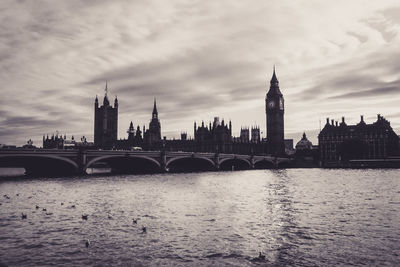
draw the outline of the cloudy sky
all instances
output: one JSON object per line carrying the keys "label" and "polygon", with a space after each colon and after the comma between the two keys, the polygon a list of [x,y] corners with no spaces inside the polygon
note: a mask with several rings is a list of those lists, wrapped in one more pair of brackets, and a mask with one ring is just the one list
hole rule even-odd
{"label": "cloudy sky", "polygon": [[232,120],[234,135],[238,135],[241,126],[259,125],[265,135],[265,96],[275,63],[281,90],[285,97],[285,137],[299,140],[304,130],[314,143],[321,123],[328,117],[338,120],[345,115],[347,123],[357,123],[362,113],[368,123],[375,121],[377,113],[383,114],[400,134],[400,1],[359,1],[290,1],[281,0],[241,1],[224,0],[214,1],[152,1],[148,0],[110,1],[15,1],[1,0],[0,5],[0,143],[22,145],[30,138],[40,147],[42,135],[58,132],[93,138],[94,99],[97,93],[102,100],[107,79],[110,96],[119,95],[119,137],[124,138],[131,119],[135,125],[147,126],[151,117],[153,98],[156,96],[163,134],[169,138],[178,137],[182,130],[193,136],[193,122],[203,120],[207,122],[215,116]]}

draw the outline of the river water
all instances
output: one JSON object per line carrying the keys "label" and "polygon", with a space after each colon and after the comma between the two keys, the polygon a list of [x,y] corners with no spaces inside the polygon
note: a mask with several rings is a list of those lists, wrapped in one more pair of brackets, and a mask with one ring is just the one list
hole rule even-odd
{"label": "river water", "polygon": [[[337,266],[358,265],[389,266],[400,263],[400,170],[337,170],[315,169],[289,169],[285,170],[254,170],[248,171],[145,175],[93,176],[68,178],[0,178],[0,263],[10,266],[156,266],[160,265],[175,266],[279,266],[283,265],[300,266]],[[258,259],[259,252],[265,255],[265,259]],[[28,216],[25,220],[20,217],[22,212]],[[82,219],[83,214],[89,215],[87,220]],[[142,234],[143,225],[148,230]],[[89,238],[89,247],[84,246]],[[132,218],[137,219],[137,224],[133,223]]]}

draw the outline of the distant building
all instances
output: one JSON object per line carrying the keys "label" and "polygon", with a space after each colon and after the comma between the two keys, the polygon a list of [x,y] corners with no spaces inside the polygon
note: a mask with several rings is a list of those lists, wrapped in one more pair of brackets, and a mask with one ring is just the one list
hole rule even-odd
{"label": "distant building", "polygon": [[297,143],[295,147],[296,151],[305,150],[311,150],[313,146],[311,141],[308,140],[306,136],[305,132],[304,132],[301,140]]}
{"label": "distant building", "polygon": [[317,167],[318,165],[318,146],[313,146],[311,141],[308,140],[306,135],[304,131],[302,138],[296,143],[295,160],[294,165],[297,167]]}
{"label": "distant building", "polygon": [[43,148],[46,149],[68,149],[87,148],[91,148],[95,147],[93,142],[88,142],[85,136],[81,137],[80,141],[76,141],[73,135],[71,139],[67,139],[66,135],[62,136],[62,135],[55,134],[57,135],[52,135],[50,139],[48,135],[46,136],[48,137],[43,136]]}
{"label": "distant building", "polygon": [[251,142],[254,143],[259,143],[261,139],[260,128],[257,126],[251,128]]}
{"label": "distant building", "polygon": [[261,140],[260,129],[258,126],[254,126],[250,128],[252,129],[251,130],[247,127],[241,127],[240,136],[240,138],[239,139],[235,139],[236,142],[239,141],[243,143],[248,143],[250,142],[255,143],[259,143]]}
{"label": "distant building", "polygon": [[182,132],[181,135],[181,140],[187,140],[187,132]]}
{"label": "distant building", "polygon": [[158,113],[156,103],[156,99],[154,99],[154,103],[152,115],[152,118],[149,124],[149,129],[146,131],[144,131],[144,139],[146,144],[150,147],[151,147],[160,143],[161,139],[161,127],[160,122],[158,118]]}
{"label": "distant building", "polygon": [[378,114],[377,117],[377,121],[371,124],[366,124],[362,115],[361,120],[357,125],[347,125],[343,116],[340,124],[332,120],[330,124],[328,117],[326,124],[319,134],[318,138],[319,142],[320,158],[322,165],[328,164],[331,162],[344,162],[355,159],[383,159],[391,156],[395,156],[399,154],[399,138],[390,125],[390,122]]}
{"label": "distant building", "polygon": [[35,148],[37,147],[33,145],[33,142],[30,138],[27,142],[27,144],[23,145],[22,148],[28,148],[33,149],[31,148]]}
{"label": "distant building", "polygon": [[284,144],[285,154],[290,155],[294,154],[295,152],[294,148],[293,147],[293,139],[284,139]]}
{"label": "distant building", "polygon": [[114,147],[116,143],[118,136],[118,101],[116,96],[114,102],[114,107],[111,106],[108,97],[107,92],[108,94],[107,82],[106,84],[105,91],[105,95],[103,101],[103,105],[99,107],[98,99],[96,95],[95,101],[94,128],[94,143],[96,147],[104,149],[110,149]]}
{"label": "distant building", "polygon": [[64,140],[66,140],[66,135],[63,136],[58,134],[58,131],[56,135],[53,134],[50,138],[49,138],[48,134],[46,138],[45,139],[45,135],[43,135],[43,148],[46,149],[63,149],[64,147]]}
{"label": "distant building", "polygon": [[128,137],[127,139],[121,139],[116,141],[114,148],[117,149],[130,150],[134,149],[136,150],[140,149],[149,150],[158,150],[162,149],[163,143],[161,137],[161,126],[160,122],[158,118],[158,113],[156,104],[156,100],[154,100],[153,110],[152,113],[152,117],[147,130],[145,126],[143,126],[143,130],[142,132],[140,126],[137,126],[136,130],[135,130],[132,120],[127,131]]}
{"label": "distant building", "polygon": [[203,121],[201,125],[196,129],[196,121],[194,124],[194,138],[198,152],[216,152],[225,153],[232,150],[232,125],[229,121],[229,125],[225,123],[223,119],[220,123],[219,117],[214,117],[213,123],[209,122],[209,126],[205,126]]}
{"label": "distant building", "polygon": [[16,145],[12,145],[0,144],[0,149],[15,149],[18,147]]}
{"label": "distant building", "polygon": [[247,127],[243,128],[242,126],[240,133],[240,141],[244,143],[248,143],[250,140],[249,128]]}

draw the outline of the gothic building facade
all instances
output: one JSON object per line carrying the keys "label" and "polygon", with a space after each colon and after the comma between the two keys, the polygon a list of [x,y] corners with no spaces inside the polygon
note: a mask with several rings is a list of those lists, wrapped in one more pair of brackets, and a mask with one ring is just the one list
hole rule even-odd
{"label": "gothic building facade", "polygon": [[240,136],[239,141],[244,143],[248,143],[250,140],[250,132],[248,127],[241,127],[240,134]]}
{"label": "gothic building facade", "polygon": [[238,141],[245,143],[250,143],[248,142],[256,143],[260,143],[261,141],[260,129],[258,126],[254,126],[249,129],[249,127],[241,127],[240,136],[237,140]]}
{"label": "gothic building facade", "polygon": [[114,107],[110,104],[107,93],[108,93],[107,82],[106,84],[105,91],[105,95],[103,101],[103,105],[99,107],[99,103],[97,95],[95,99],[94,114],[94,145],[99,148],[106,149],[110,149],[114,147],[117,141],[118,135],[118,101],[116,96],[114,102]]}
{"label": "gothic building facade", "polygon": [[159,150],[164,149],[181,151],[230,153],[247,154],[271,154],[277,156],[284,155],[285,151],[284,128],[284,101],[283,96],[279,88],[279,83],[274,70],[266,98],[267,140],[261,139],[261,134],[259,126],[248,128],[242,128],[239,139],[232,136],[232,124],[230,120],[227,124],[224,120],[220,121],[218,117],[215,117],[213,122],[205,125],[203,121],[199,127],[194,122],[194,135],[193,139],[188,139],[186,133],[182,135],[180,140],[170,140],[162,139],[161,130],[161,124],[158,115],[157,104],[154,98],[154,102],[151,120],[147,129],[143,125],[143,132],[139,126],[135,129],[133,122],[131,122],[127,131],[128,137],[120,140],[117,139],[118,125],[118,101],[115,97],[114,107],[110,105],[107,94],[108,90],[106,83],[105,95],[103,101],[103,105],[99,107],[98,99],[95,100],[95,112],[94,143],[97,148],[106,149],[130,149]]}
{"label": "gothic building facade", "polygon": [[267,135],[268,153],[277,156],[286,154],[285,153],[284,128],[284,99],[279,87],[279,82],[276,76],[275,69],[274,67],[273,75],[270,84],[270,88],[266,96],[265,103],[266,101],[266,115]]}
{"label": "gothic building facade", "polygon": [[147,129],[144,133],[144,140],[146,144],[150,147],[156,146],[160,143],[161,139],[161,126],[160,122],[158,118],[158,114],[156,102],[156,99],[154,99],[154,102],[152,114],[152,118],[149,124],[149,129]]}
{"label": "gothic building facade", "polygon": [[340,124],[332,120],[330,124],[328,117],[324,127],[318,135],[319,142],[320,160],[323,165],[327,165],[330,163],[348,162],[349,160],[360,159],[384,159],[393,156],[397,156],[399,149],[399,138],[390,125],[390,122],[380,115],[378,113],[377,117],[377,121],[371,124],[366,124],[362,115],[361,120],[357,125],[347,125],[343,116]]}
{"label": "gothic building facade", "polygon": [[132,120],[127,131],[128,137],[127,139],[121,139],[116,141],[114,148],[118,149],[129,150],[138,150],[136,149],[145,150],[161,150],[163,146],[163,141],[161,138],[161,125],[158,117],[158,113],[157,109],[156,100],[154,102],[151,121],[150,121],[148,129],[143,125],[143,132],[140,127],[141,126],[134,127]]}
{"label": "gothic building facade", "polygon": [[71,139],[67,139],[66,135],[62,136],[57,133],[49,137],[48,134],[46,138],[43,134],[43,143],[42,147],[45,149],[67,149],[88,148],[93,148],[94,146],[93,142],[89,142],[87,141],[85,136],[82,136],[80,140],[75,140],[74,136],[71,137]]}
{"label": "gothic building facade", "polygon": [[213,123],[210,122],[208,126],[205,126],[203,121],[200,127],[196,127],[196,121],[194,124],[194,140],[196,144],[196,151],[201,152],[216,152],[225,153],[232,150],[232,125],[230,121],[228,126],[223,119],[220,123],[219,117],[215,117]]}
{"label": "gothic building facade", "polygon": [[251,142],[254,143],[259,143],[261,142],[261,138],[260,129],[258,126],[255,126],[251,128]]}

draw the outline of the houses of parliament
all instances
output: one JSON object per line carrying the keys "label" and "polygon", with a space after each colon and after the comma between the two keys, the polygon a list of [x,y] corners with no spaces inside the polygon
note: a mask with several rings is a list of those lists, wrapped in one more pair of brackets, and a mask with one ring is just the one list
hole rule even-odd
{"label": "houses of parliament", "polygon": [[193,130],[193,138],[189,139],[186,132],[182,132],[180,139],[170,139],[162,138],[161,123],[159,118],[156,99],[154,99],[153,108],[148,128],[136,126],[131,121],[125,139],[118,139],[118,99],[114,98],[114,105],[111,105],[108,95],[108,86],[106,82],[104,99],[101,106],[96,95],[94,106],[94,143],[87,142],[85,137],[81,137],[81,142],[73,140],[67,140],[65,136],[54,135],[50,138],[43,136],[43,148],[64,148],[89,147],[99,149],[137,150],[156,151],[172,151],[222,153],[257,155],[290,156],[300,157],[300,161],[308,158],[315,165],[331,167],[352,166],[350,163],[355,160],[364,160],[365,166],[371,166],[372,160],[378,160],[376,166],[382,166],[380,160],[388,161],[400,161],[400,138],[393,130],[388,120],[378,114],[377,121],[371,124],[365,123],[362,115],[360,123],[353,125],[347,125],[343,117],[341,123],[328,121],[318,135],[319,145],[314,147],[305,134],[293,150],[293,139],[284,139],[284,119],[285,103],[274,68],[268,91],[265,98],[266,126],[267,138],[261,138],[260,126],[246,127],[241,127],[240,136],[235,138],[232,134],[232,121],[227,122],[216,117],[208,123],[202,122],[198,124],[194,121]]}
{"label": "houses of parliament", "polygon": [[[156,99],[154,99],[153,108],[150,122],[147,130],[144,125],[142,129],[138,126],[135,128],[133,122],[130,123],[127,133],[129,135],[124,139],[118,139],[118,99],[114,98],[114,105],[112,106],[108,97],[108,86],[106,82],[105,93],[101,107],[98,99],[96,95],[94,106],[94,147],[101,149],[132,149],[157,150],[202,152],[223,153],[254,154],[262,154],[285,155],[284,126],[284,99],[279,87],[279,83],[274,69],[270,83],[270,87],[265,99],[266,109],[267,136],[266,140],[261,138],[260,127],[255,126],[250,129],[247,127],[241,127],[240,137],[232,137],[232,125],[231,121],[227,122],[216,117],[206,125],[203,120],[199,125],[194,121],[193,130],[194,139],[188,139],[186,132],[181,133],[181,139],[168,140],[162,137],[161,130],[161,124],[158,115]],[[292,140],[286,140],[286,144],[293,144]]]}

